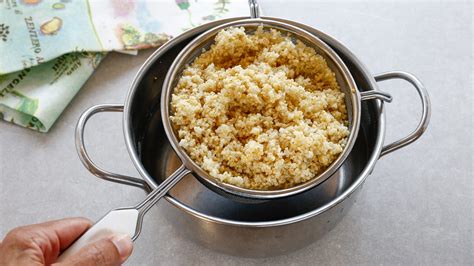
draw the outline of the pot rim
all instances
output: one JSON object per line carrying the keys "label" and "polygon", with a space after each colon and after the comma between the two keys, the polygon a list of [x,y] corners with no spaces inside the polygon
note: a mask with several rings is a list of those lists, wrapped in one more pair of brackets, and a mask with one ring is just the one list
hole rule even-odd
{"label": "pot rim", "polygon": [[[336,206],[347,198],[359,188],[373,169],[381,153],[385,132],[385,116],[383,108],[383,103],[376,101],[374,103],[379,111],[378,135],[375,143],[374,150],[370,156],[367,164],[355,182],[340,195],[320,208],[293,217],[271,221],[251,222],[238,221],[216,217],[211,215],[204,214],[181,202],[177,199],[169,195],[164,196],[166,200],[179,209],[196,218],[219,224],[241,227],[271,227],[287,225],[308,219],[327,211]],[[211,22],[189,30],[175,37],[156,50],[143,64],[137,72],[126,96],[122,123],[125,143],[130,157],[136,169],[147,184],[153,189],[157,187],[156,183],[146,170],[140,161],[132,140],[131,123],[131,106],[133,98],[141,81],[148,70],[161,55],[188,36],[202,29],[206,30],[221,24],[247,18],[248,17],[235,17]],[[333,40],[332,45],[336,45],[339,49],[344,50],[345,54],[349,57],[363,70],[363,74],[370,82],[372,90],[378,90],[377,84],[372,74],[368,71],[366,66],[347,48],[338,40],[308,25],[290,20],[272,17],[261,17],[287,23],[299,27],[312,33],[316,32],[320,35]]]}

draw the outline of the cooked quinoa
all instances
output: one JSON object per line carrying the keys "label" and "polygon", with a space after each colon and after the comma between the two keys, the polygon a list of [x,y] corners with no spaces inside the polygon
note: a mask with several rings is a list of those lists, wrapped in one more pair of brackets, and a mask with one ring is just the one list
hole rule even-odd
{"label": "cooked quinoa", "polygon": [[323,171],[336,159],[343,149],[349,134],[344,94],[340,89],[334,74],[327,65],[324,59],[311,48],[298,41],[296,43],[276,30],[267,31],[260,28],[252,34],[246,34],[244,28],[229,28],[218,32],[214,44],[186,67],[173,93],[171,102],[172,112],[171,121],[178,133],[179,143],[194,161],[213,177],[224,182],[245,188],[261,190],[268,190],[291,187],[314,178]]}

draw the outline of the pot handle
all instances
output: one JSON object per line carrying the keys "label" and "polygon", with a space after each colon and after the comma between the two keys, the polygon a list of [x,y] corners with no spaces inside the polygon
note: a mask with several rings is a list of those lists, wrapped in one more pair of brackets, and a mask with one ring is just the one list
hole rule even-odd
{"label": "pot handle", "polygon": [[127,185],[138,187],[143,189],[148,192],[150,189],[148,185],[145,181],[141,179],[118,174],[112,173],[104,170],[97,166],[90,158],[85,147],[84,140],[84,131],[85,125],[89,119],[89,118],[98,113],[103,112],[123,112],[124,107],[123,104],[100,104],[91,107],[82,113],[77,123],[75,133],[75,140],[76,148],[79,157],[84,166],[94,175],[100,178],[105,180]]}
{"label": "pot handle", "polygon": [[429,123],[430,118],[431,114],[431,105],[428,93],[426,89],[419,79],[413,75],[409,73],[401,71],[390,71],[377,74],[374,77],[377,82],[393,79],[402,79],[407,81],[412,84],[417,91],[421,100],[422,113],[420,121],[418,125],[414,131],[407,136],[401,139],[384,146],[382,149],[380,156],[381,157],[401,148],[413,142],[419,138],[425,131]]}

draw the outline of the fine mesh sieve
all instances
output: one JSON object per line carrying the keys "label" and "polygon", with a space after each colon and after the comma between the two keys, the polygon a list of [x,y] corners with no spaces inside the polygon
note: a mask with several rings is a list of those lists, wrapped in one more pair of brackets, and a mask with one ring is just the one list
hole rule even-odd
{"label": "fine mesh sieve", "polygon": [[[174,61],[169,70],[163,84],[161,99],[161,106],[162,122],[166,133],[171,145],[183,164],[183,168],[192,172],[201,182],[214,191],[228,197],[239,200],[250,201],[266,200],[290,196],[307,190],[321,183],[333,174],[342,164],[350,152],[357,137],[360,119],[360,101],[364,99],[375,98],[390,100],[390,95],[378,92],[373,92],[362,97],[349,71],[337,54],[331,48],[318,38],[304,30],[289,24],[270,19],[256,18],[238,20],[215,27],[199,36],[184,48]],[[275,29],[284,35],[290,37],[292,41],[298,40],[314,50],[325,59],[328,66],[334,73],[341,90],[345,95],[345,100],[349,123],[348,127],[350,132],[345,147],[335,161],[320,174],[308,181],[289,188],[270,190],[256,190],[244,188],[222,182],[212,177],[190,158],[179,144],[177,133],[170,120],[171,110],[170,102],[173,91],[185,67],[193,62],[202,52],[207,50],[214,42],[214,38],[220,31],[230,27],[244,27],[247,34],[252,34],[259,26],[266,30]]]}

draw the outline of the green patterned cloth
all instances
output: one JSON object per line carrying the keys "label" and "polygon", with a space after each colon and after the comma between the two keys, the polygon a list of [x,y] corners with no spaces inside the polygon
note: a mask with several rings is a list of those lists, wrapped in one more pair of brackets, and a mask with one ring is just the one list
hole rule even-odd
{"label": "green patterned cloth", "polygon": [[174,36],[189,28],[220,18],[236,16],[245,16],[249,14],[247,0],[175,0],[50,0],[0,0],[0,118],[19,125],[44,132],[48,131],[78,91],[92,74],[108,51],[115,51],[136,54],[136,50],[159,46]]}

